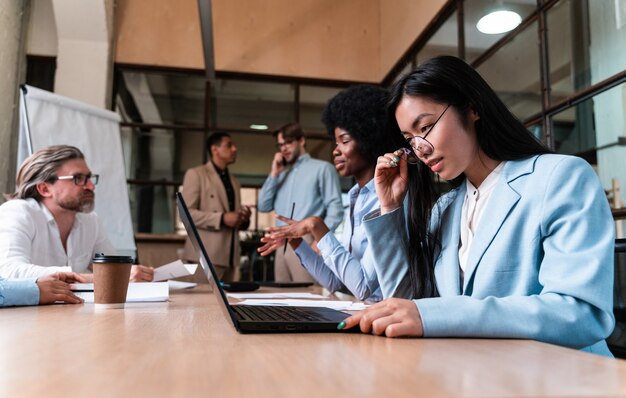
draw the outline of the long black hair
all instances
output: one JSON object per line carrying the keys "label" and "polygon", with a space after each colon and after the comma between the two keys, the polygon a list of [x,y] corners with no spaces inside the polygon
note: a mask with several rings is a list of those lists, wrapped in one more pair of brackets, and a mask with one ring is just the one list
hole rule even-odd
{"label": "long black hair", "polygon": [[[435,102],[451,106],[467,126],[470,109],[480,115],[475,124],[478,145],[484,154],[495,161],[516,160],[539,154],[550,153],[549,149],[539,142],[508,109],[493,90],[475,70],[459,58],[448,56],[441,56],[429,60],[420,65],[417,69],[401,78],[392,88],[388,105],[388,117],[395,136],[401,134],[395,118],[396,109],[404,96],[425,97]],[[434,274],[435,254],[440,246],[440,224],[429,231],[432,210],[437,198],[432,172],[421,163],[409,173],[408,245],[409,269],[414,298],[431,297],[438,295]],[[450,182],[457,187],[466,177],[462,175]]]}

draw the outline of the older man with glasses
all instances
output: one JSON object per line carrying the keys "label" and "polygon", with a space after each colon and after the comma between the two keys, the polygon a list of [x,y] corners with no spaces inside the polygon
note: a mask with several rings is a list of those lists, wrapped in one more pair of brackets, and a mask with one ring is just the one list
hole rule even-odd
{"label": "older man with glasses", "polygon": [[[95,197],[95,187],[100,176],[91,173],[80,150],[72,146],[58,145],[39,150],[24,161],[18,172],[16,180],[16,190],[0,208],[0,278],[36,278],[60,272],[82,273],[85,281],[92,282],[91,259],[95,253],[116,254],[114,249],[93,210]],[[137,265],[132,268],[130,281],[149,281],[153,279],[153,268]]]}
{"label": "older man with glasses", "polygon": [[[343,212],[339,179],[334,167],[330,163],[310,157],[305,148],[306,142],[303,131],[298,123],[290,123],[277,130],[274,134],[277,140],[277,152],[272,161],[270,174],[264,184],[259,195],[257,209],[261,212],[269,212],[273,210],[279,215],[298,220],[311,216],[318,216],[323,218],[326,225],[332,232],[342,220]],[[280,249],[275,252],[275,280],[280,282],[299,281],[314,281],[313,277],[305,269],[292,249],[286,245],[285,250]],[[311,236],[304,236],[305,240],[310,243],[314,240]],[[276,222],[280,225],[285,225],[280,221]]]}

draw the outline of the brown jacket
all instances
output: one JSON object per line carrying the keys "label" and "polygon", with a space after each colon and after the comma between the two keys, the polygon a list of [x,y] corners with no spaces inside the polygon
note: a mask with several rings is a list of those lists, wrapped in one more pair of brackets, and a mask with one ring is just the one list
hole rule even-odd
{"label": "brown jacket", "polygon": [[[228,199],[224,186],[211,161],[203,165],[187,170],[184,177],[182,194],[188,206],[192,218],[197,227],[202,241],[213,264],[217,266],[226,267],[233,266],[238,268],[240,263],[240,247],[238,234],[236,230],[225,226],[219,226],[222,214],[228,212]],[[239,210],[241,206],[240,183],[231,173],[230,177],[235,195],[235,210]],[[183,259],[198,263],[198,258],[189,239],[186,239]],[[230,264],[231,235],[235,234],[233,264]]]}

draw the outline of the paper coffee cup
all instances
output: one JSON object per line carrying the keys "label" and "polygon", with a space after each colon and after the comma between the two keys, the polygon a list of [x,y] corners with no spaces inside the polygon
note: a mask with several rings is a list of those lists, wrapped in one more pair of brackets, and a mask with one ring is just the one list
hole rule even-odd
{"label": "paper coffee cup", "polygon": [[133,258],[128,256],[114,256],[97,253],[92,260],[93,265],[94,283],[94,302],[96,308],[124,308],[129,282],[130,273],[133,261]]}

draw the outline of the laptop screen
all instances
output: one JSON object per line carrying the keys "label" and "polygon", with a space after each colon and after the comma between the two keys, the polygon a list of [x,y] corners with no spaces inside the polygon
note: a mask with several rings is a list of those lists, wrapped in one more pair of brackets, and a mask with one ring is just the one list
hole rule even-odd
{"label": "laptop screen", "polygon": [[220,306],[231,319],[236,328],[238,328],[237,319],[229,304],[225,293],[219,283],[219,279],[203,244],[200,238],[196,227],[192,219],[181,192],[177,192],[176,195],[177,204],[180,216],[189,238],[199,259],[199,263],[204,271],[215,294],[217,300],[220,304]]}

